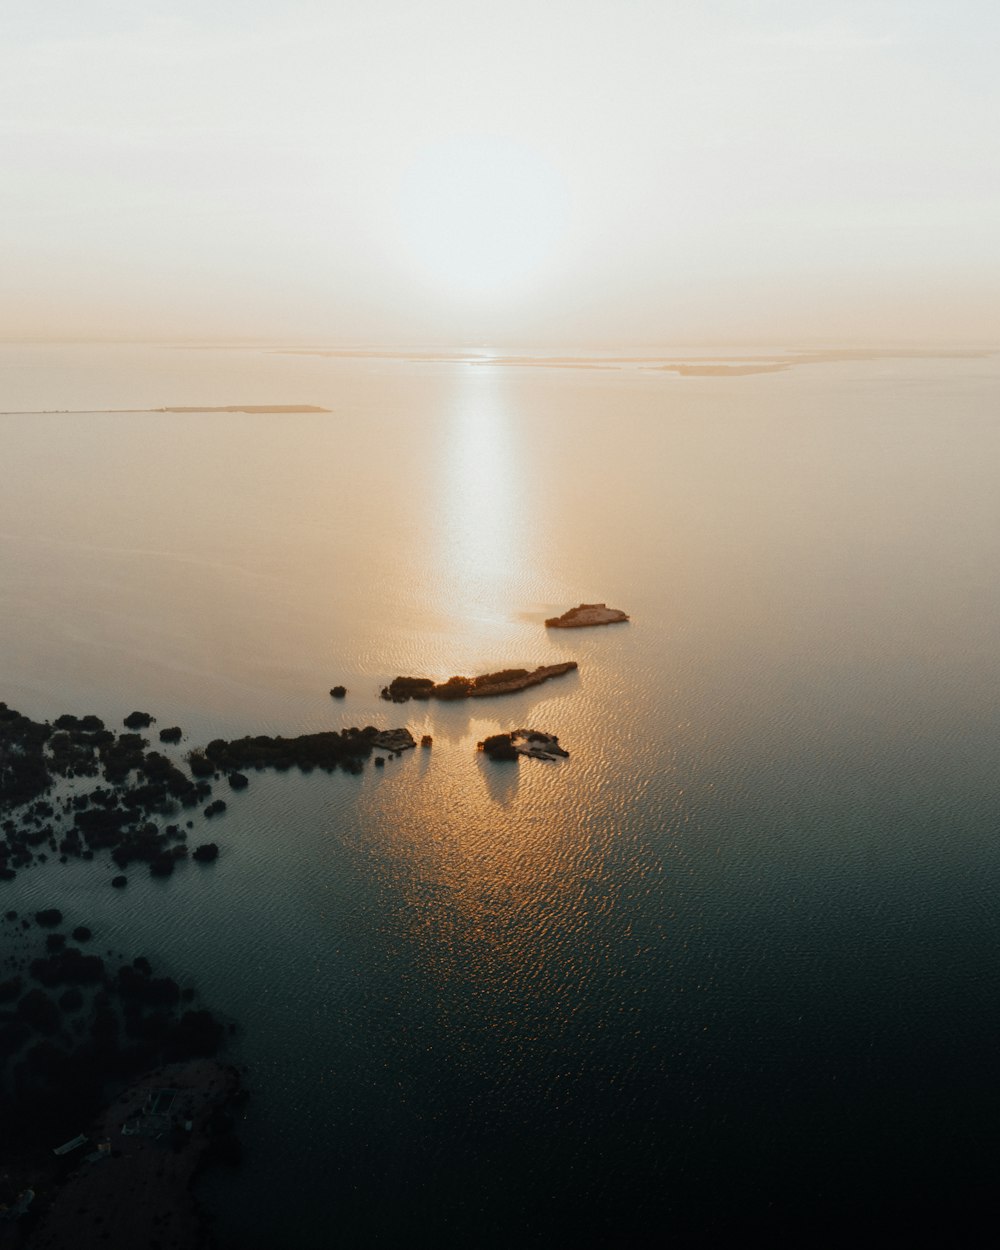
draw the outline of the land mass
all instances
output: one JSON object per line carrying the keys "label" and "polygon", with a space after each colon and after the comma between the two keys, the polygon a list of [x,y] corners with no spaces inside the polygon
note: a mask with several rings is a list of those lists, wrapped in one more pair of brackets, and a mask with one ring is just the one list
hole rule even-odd
{"label": "land mass", "polygon": [[193,413],[206,412],[260,414],[328,413],[330,410],[321,406],[304,404],[238,405],[216,406],[174,406],[151,409],[146,411],[169,413]]}
{"label": "land mass", "polygon": [[609,608],[603,603],[596,604],[582,604],[565,612],[561,616],[547,619],[544,625],[551,628],[577,628],[630,621],[629,615],[619,609]]}
{"label": "land mass", "polygon": [[254,405],[241,405],[211,406],[171,406],[148,408],[62,410],[39,410],[7,411],[0,412],[0,416],[27,415],[88,415],[99,412],[120,413],[162,413],[179,414],[202,413],[283,414],[315,414],[328,413],[332,410],[317,405],[301,404],[288,404]]}
{"label": "land mass", "polygon": [[477,749],[485,753],[493,760],[513,760],[521,755],[550,761],[559,757],[568,758],[570,753],[559,745],[558,737],[537,730],[525,729],[518,729],[511,732],[492,735],[476,745]]}
{"label": "land mass", "polygon": [[802,350],[782,350],[766,355],[727,355],[680,358],[651,355],[637,356],[611,355],[493,355],[481,352],[460,353],[354,349],[274,348],[278,354],[343,358],[403,360],[416,363],[461,363],[473,366],[558,369],[595,369],[600,370],[645,369],[688,377],[734,377],[783,372],[802,366],[831,363],[902,359],[980,359],[995,355],[993,348],[924,348],[881,347],[877,348]]}
{"label": "land mass", "polygon": [[[98,716],[62,714],[52,724],[35,721],[0,702],[0,883],[16,880],[19,871],[57,856],[62,863],[107,852],[121,872],[135,862],[145,864],[152,876],[167,877],[189,858],[208,864],[219,854],[215,842],[194,847],[189,855],[187,840],[195,820],[183,820],[183,812],[205,804],[200,816],[212,820],[227,810],[226,800],[212,797],[212,786],[227,774],[230,791],[244,791],[250,783],[243,769],[339,769],[357,775],[377,747],[397,751],[416,745],[407,729],[381,730],[373,726],[308,734],[288,738],[259,735],[231,741],[217,739],[179,759],[149,748],[149,740],[138,732],[115,733]],[[172,725],[159,732],[160,743],[175,744],[184,732]],[[126,724],[147,726],[155,719],[147,712],[134,712],[124,719]],[[75,777],[75,793],[51,794],[56,786]],[[120,889],[128,880],[121,875],[110,883]],[[157,818],[174,819],[161,827]]]}
{"label": "land mass", "polygon": [[412,699],[431,699],[454,700],[468,698],[479,698],[514,693],[577,669],[577,661],[568,661],[554,665],[541,666],[533,670],[509,669],[474,677],[454,676],[437,685],[432,679],[398,676],[381,691],[381,698],[399,703]]}
{"label": "land mass", "polygon": [[77,1169],[57,1190],[51,1205],[31,1237],[30,1244],[48,1250],[83,1250],[107,1246],[208,1246],[208,1232],[191,1190],[191,1182],[206,1156],[226,1152],[227,1142],[220,1153],[220,1133],[226,1133],[230,1123],[226,1110],[241,1090],[238,1071],[208,1058],[171,1064],[148,1073],[119,1096],[99,1117],[73,1155],[79,1160]]}
{"label": "land mass", "polygon": [[[228,1029],[212,1012],[196,1005],[194,987],[157,975],[145,954],[130,959],[120,951],[87,952],[96,935],[89,925],[65,923],[61,908],[47,907],[30,915],[7,909],[0,944],[0,1094],[0,1246],[85,1247],[111,1244],[131,1247],[156,1245],[157,1229],[177,1236],[163,1245],[201,1246],[201,1223],[186,1187],[208,1148],[234,1162],[240,1150],[222,1106],[240,1089],[237,1071],[216,1061]],[[141,1109],[156,1082],[179,1091],[168,1116],[162,1103],[144,1124]],[[135,1132],[122,1129],[127,1119]]]}

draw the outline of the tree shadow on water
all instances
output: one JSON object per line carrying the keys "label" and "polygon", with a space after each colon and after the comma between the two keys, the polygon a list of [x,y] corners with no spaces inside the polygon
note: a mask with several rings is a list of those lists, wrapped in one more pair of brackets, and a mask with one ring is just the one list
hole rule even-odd
{"label": "tree shadow on water", "polygon": [[477,757],[478,766],[491,799],[502,806],[508,806],[513,802],[518,790],[520,774],[520,760],[509,761],[492,760],[483,753],[479,753]]}

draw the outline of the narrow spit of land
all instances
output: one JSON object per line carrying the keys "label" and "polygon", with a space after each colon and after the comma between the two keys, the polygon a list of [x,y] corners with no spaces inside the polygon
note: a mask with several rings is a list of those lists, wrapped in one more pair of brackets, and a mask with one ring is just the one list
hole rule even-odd
{"label": "narrow spit of land", "polygon": [[478,367],[512,367],[516,368],[609,370],[636,369],[667,373],[683,377],[735,377],[784,372],[802,366],[835,363],[901,359],[978,359],[995,355],[992,349],[970,348],[885,348],[821,349],[813,351],[778,350],[769,354],[704,356],[684,358],[663,356],[567,355],[492,355],[481,352],[457,353],[411,352],[384,350],[297,348],[272,348],[276,354],[341,358],[401,360],[413,363],[461,363]]}
{"label": "narrow spit of land", "polygon": [[0,412],[0,416],[83,415],[93,415],[99,413],[124,414],[143,414],[156,413],[179,414],[214,413],[245,414],[319,414],[328,413],[332,410],[316,405],[296,404],[207,406],[172,406],[149,408],[125,408],[107,409],[103,408],[43,410],[13,410]]}

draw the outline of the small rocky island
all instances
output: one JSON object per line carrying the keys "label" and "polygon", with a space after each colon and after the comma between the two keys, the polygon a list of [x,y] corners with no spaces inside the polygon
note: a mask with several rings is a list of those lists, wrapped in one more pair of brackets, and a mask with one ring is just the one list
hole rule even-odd
{"label": "small rocky island", "polygon": [[575,608],[570,609],[558,617],[546,619],[545,626],[551,628],[577,628],[623,622],[628,622],[630,618],[626,613],[618,609],[609,608],[603,603],[581,604]]}
{"label": "small rocky island", "polygon": [[478,749],[494,760],[514,760],[521,755],[552,761],[558,757],[569,758],[569,752],[560,746],[557,736],[530,729],[518,729],[511,732],[492,735],[476,745]]}
{"label": "small rocky island", "polygon": [[435,684],[432,679],[399,676],[381,690],[381,698],[400,704],[410,699],[426,700],[432,698],[447,700],[486,697],[517,692],[577,669],[577,661],[567,661],[562,663],[539,667],[533,670],[509,669],[474,677],[454,676],[443,683]]}

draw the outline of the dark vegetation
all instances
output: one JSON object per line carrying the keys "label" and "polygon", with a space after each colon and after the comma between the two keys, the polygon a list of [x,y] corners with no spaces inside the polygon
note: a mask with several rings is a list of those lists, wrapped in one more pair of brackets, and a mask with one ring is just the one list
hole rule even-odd
{"label": "dark vegetation", "polygon": [[518,760],[518,753],[513,746],[511,734],[507,733],[500,733],[487,737],[480,745],[481,749],[493,760]]}
{"label": "dark vegetation", "polygon": [[123,722],[126,727],[130,729],[138,729],[147,728],[155,721],[155,717],[148,713],[139,711],[134,711],[125,717]]}
{"label": "dark vegetation", "polygon": [[369,725],[363,729],[349,728],[342,732],[330,731],[303,735],[293,738],[258,736],[229,741],[217,739],[206,745],[202,758],[213,772],[234,772],[242,768],[287,770],[295,765],[306,772],[315,769],[331,771],[338,767],[349,772],[360,772],[365,758],[371,755],[375,739],[381,731]]}
{"label": "dark vegetation", "polygon": [[[194,990],[154,971],[149,959],[83,949],[95,936],[88,925],[65,926],[61,909],[45,907],[22,914],[8,907],[0,924],[0,1173],[11,1193],[33,1184],[39,1199],[17,1231],[23,1238],[73,1161],[53,1161],[52,1147],[80,1133],[122,1088],[160,1064],[216,1056],[225,1036],[225,1025],[194,1001]],[[199,752],[189,761],[153,750],[143,733],[156,718],[138,711],[124,718],[125,732],[114,733],[97,716],[62,715],[51,723],[38,723],[0,703],[0,889],[31,865],[106,855],[120,871],[138,863],[154,877],[167,877],[188,857],[187,834],[177,813],[204,805],[211,796],[218,765]],[[218,844],[204,843],[190,857],[203,864],[218,858]],[[178,726],[160,732],[160,742],[174,744],[184,736]],[[226,802],[217,798],[204,809],[209,815],[225,812]],[[129,880],[121,871],[110,882],[120,890]],[[232,1133],[213,1129],[224,1146]]]}
{"label": "dark vegetation", "polygon": [[433,698],[447,701],[516,692],[576,669],[576,661],[568,661],[559,664],[539,667],[533,670],[521,669],[508,669],[473,677],[453,676],[443,683],[435,684],[432,679],[402,676],[396,676],[388,686],[381,688],[381,698],[400,704],[410,699],[423,700]]}
{"label": "dark vegetation", "polygon": [[[52,724],[40,724],[0,703],[0,881],[15,879],[17,871],[52,855],[64,862],[71,858],[92,859],[96,853],[108,852],[121,869],[136,861],[147,863],[153,875],[168,875],[186,854],[185,835],[177,824],[158,825],[155,818],[168,818],[183,808],[193,808],[211,796],[211,786],[206,778],[190,774],[164,754],[149,749],[149,741],[137,732],[113,733],[95,716],[60,715]],[[55,799],[46,797],[58,781],[76,779],[75,792]],[[127,725],[145,727],[153,718],[147,713],[133,713],[124,719]],[[79,782],[92,780],[95,784],[86,789]]]}
{"label": "dark vegetation", "polygon": [[166,976],[155,976],[150,961],[141,956],[131,959],[101,957],[64,943],[37,951],[31,944],[37,940],[17,927],[18,913],[7,913],[0,971],[0,1118],[5,1142],[20,1153],[48,1147],[76,1134],[101,1109],[113,1088],[162,1063],[217,1055],[226,1029],[210,1012],[192,1005],[195,991]]}
{"label": "dark vegetation", "polygon": [[[130,732],[113,733],[99,717],[64,714],[51,723],[38,723],[0,703],[0,883],[15,880],[18,871],[56,856],[62,862],[107,853],[121,871],[139,862],[155,877],[168,878],[188,856],[186,831],[177,823],[166,823],[181,810],[203,806],[203,816],[212,819],[228,810],[225,800],[212,797],[212,784],[226,774],[231,791],[243,791],[250,783],[244,769],[289,769],[361,772],[381,732],[373,726],[303,735],[293,738],[258,736],[229,741],[218,739],[178,760],[150,748],[149,740],[137,732],[156,720],[147,712],[134,712],[123,719]],[[182,735],[179,726],[160,731],[160,741],[175,743]],[[62,780],[75,780],[72,793],[48,797]],[[110,883],[120,889],[128,880],[120,874]]]}

